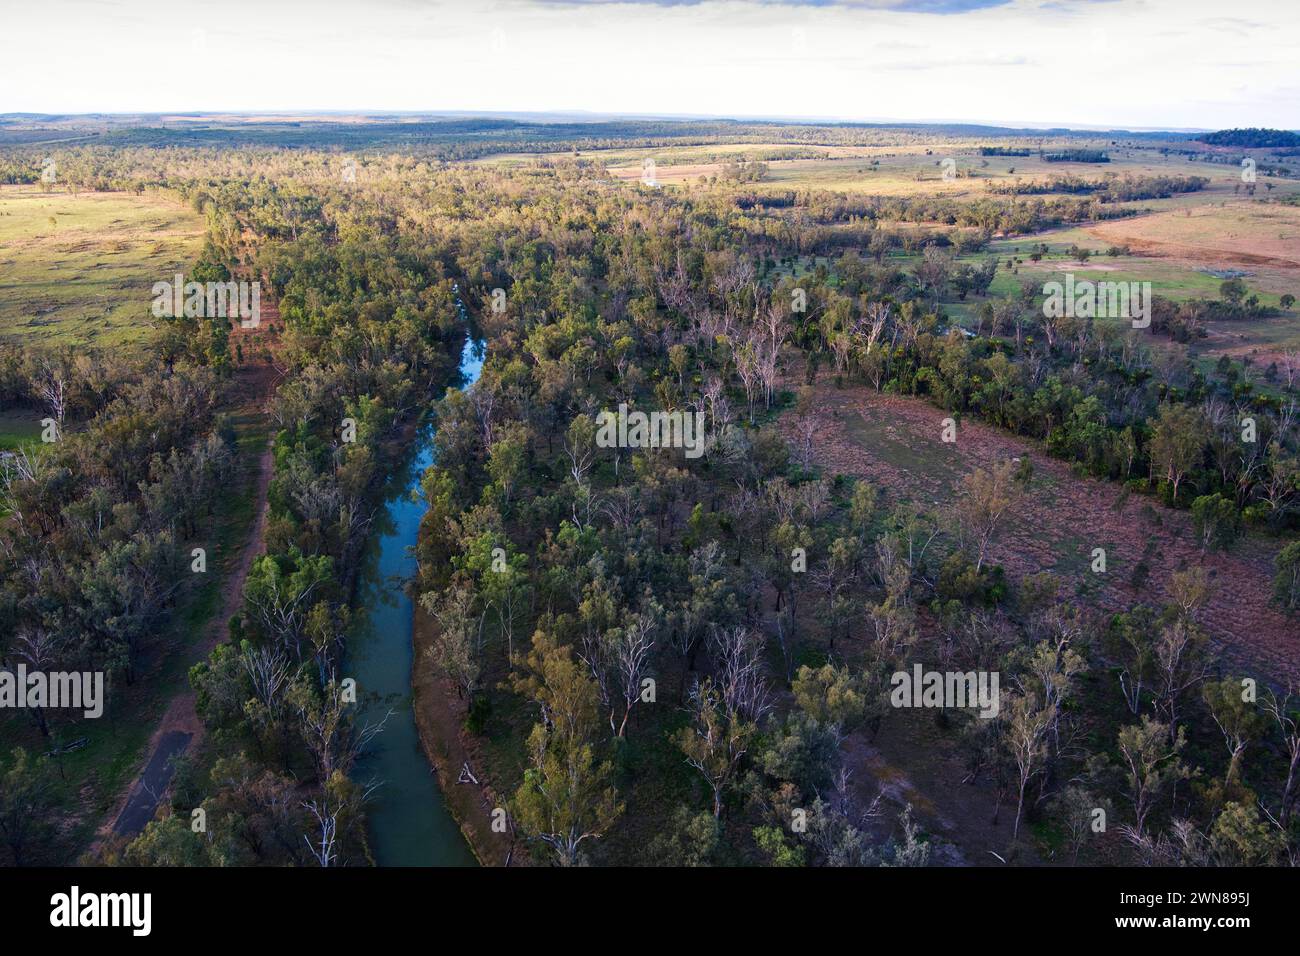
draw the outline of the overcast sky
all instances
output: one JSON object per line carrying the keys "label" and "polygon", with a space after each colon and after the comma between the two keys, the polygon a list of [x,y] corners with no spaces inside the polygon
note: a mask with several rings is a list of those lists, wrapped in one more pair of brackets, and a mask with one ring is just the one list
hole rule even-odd
{"label": "overcast sky", "polygon": [[588,111],[604,112],[1150,127],[1300,126],[1300,0],[701,0],[462,0],[4,0],[0,21],[0,112],[241,110]]}

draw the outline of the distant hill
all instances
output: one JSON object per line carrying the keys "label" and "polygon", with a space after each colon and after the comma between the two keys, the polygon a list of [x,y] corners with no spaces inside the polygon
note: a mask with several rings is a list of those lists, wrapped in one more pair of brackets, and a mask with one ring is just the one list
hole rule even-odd
{"label": "distant hill", "polygon": [[1300,135],[1294,132],[1283,130],[1260,128],[1245,128],[1216,131],[1199,137],[1199,141],[1211,145],[1253,148],[1295,147],[1300,146]]}

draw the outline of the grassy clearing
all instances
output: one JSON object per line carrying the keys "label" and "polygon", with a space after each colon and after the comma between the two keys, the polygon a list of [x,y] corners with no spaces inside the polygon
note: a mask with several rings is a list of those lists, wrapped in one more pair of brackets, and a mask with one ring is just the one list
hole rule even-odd
{"label": "grassy clearing", "polygon": [[[1162,259],[1128,255],[1104,256],[1104,249],[1086,244],[1094,253],[1085,263],[1069,255],[1063,247],[1069,245],[1058,240],[1049,244],[1049,250],[1038,263],[1028,259],[1029,242],[993,243],[989,250],[1004,260],[1012,256],[1024,259],[1011,271],[1002,266],[990,289],[992,295],[1011,294],[1026,280],[1039,284],[1054,280],[1062,281],[1067,273],[1073,273],[1076,281],[1151,282],[1154,294],[1179,301],[1195,298],[1217,298],[1223,280],[1185,264]],[[1261,294],[1261,301],[1276,306],[1279,297]],[[976,261],[983,257],[975,254],[967,259]]]}
{"label": "grassy clearing", "polygon": [[203,220],[181,204],[157,194],[47,192],[32,186],[0,186],[0,340],[20,341],[30,345],[52,346],[87,344],[117,346],[150,338],[153,329],[151,285],[189,267],[202,247]]}
{"label": "grassy clearing", "polygon": [[772,142],[768,143],[740,143],[647,148],[626,148],[599,150],[583,150],[576,153],[558,153],[518,152],[494,154],[473,161],[478,164],[509,167],[525,166],[541,160],[564,158],[599,159],[611,167],[634,166],[639,171],[644,158],[652,158],[657,166],[669,167],[707,163],[721,156],[737,159],[768,161],[769,157],[787,155],[797,152],[802,154],[819,153],[826,157],[839,158],[873,155],[880,147],[824,146]]}
{"label": "grassy clearing", "polygon": [[[1206,269],[1245,271],[1244,283],[1263,305],[1280,308],[1282,295],[1300,296],[1300,209],[1283,204],[1257,201],[1207,204],[1184,212],[1168,212],[1103,224],[1048,231],[1034,236],[992,242],[988,250],[1004,260],[1012,255],[1023,259],[1013,272],[1001,269],[990,290],[993,295],[1011,294],[1022,281],[1046,282],[1073,271],[1077,278],[1123,282],[1151,282],[1154,294],[1177,301],[1219,298],[1222,278],[1209,274]],[[1191,357],[1207,365],[1224,353],[1238,360],[1246,356],[1265,366],[1283,351],[1300,348],[1300,325],[1295,307],[1279,316],[1260,320],[1210,323],[1207,338],[1191,343]],[[1073,244],[1094,252],[1088,263],[1080,263],[1066,252]],[[1112,245],[1131,245],[1134,255],[1111,256],[1103,254]],[[1028,260],[1029,251],[1043,243],[1049,250],[1038,263]],[[949,309],[965,317],[967,308]]]}
{"label": "grassy clearing", "polygon": [[37,410],[12,408],[0,410],[0,451],[15,451],[23,447],[29,447],[40,443],[41,429],[40,420],[46,414]]}
{"label": "grassy clearing", "polygon": [[[941,304],[949,317],[962,327],[973,328],[979,307],[992,299],[1018,295],[1026,282],[1040,288],[1047,281],[1063,281],[1066,273],[1074,273],[1076,281],[1151,282],[1153,294],[1175,301],[1219,298],[1223,278],[1206,271],[1235,269],[1247,272],[1244,282],[1261,304],[1280,310],[1283,294],[1300,295],[1300,267],[1246,264],[1231,252],[1210,246],[1220,235],[1261,248],[1268,235],[1283,236],[1282,252],[1293,246],[1300,258],[1300,208],[1259,201],[1204,205],[1190,216],[1180,213],[1160,214],[1096,226],[1076,226],[1049,230],[1032,235],[993,240],[980,252],[956,257],[957,263],[979,264],[994,256],[1000,263],[987,297],[971,296],[963,301],[950,296]],[[1207,337],[1181,347],[1207,373],[1221,354],[1239,362],[1248,357],[1262,369],[1277,360],[1282,351],[1300,349],[1300,313],[1293,307],[1270,319],[1210,323]],[[830,286],[836,286],[836,256],[803,256],[779,260],[765,276],[777,281],[788,276],[799,278],[824,267]],[[1134,248],[1128,254],[1108,255],[1109,248],[1123,246],[1126,228],[1147,234],[1173,223],[1184,231],[1172,230],[1165,252]],[[910,271],[920,263],[921,255],[894,251],[886,259],[890,265]],[[1194,256],[1178,237],[1200,238],[1207,244]],[[1075,246],[1092,253],[1085,262],[1069,251]],[[1119,319],[1097,319],[1098,323],[1120,323]],[[1030,253],[1042,253],[1038,262],[1031,259]],[[890,229],[916,229],[906,224]]]}
{"label": "grassy clearing", "polygon": [[1109,222],[1090,227],[1088,231],[1103,241],[1150,247],[1151,253],[1182,257],[1207,257],[1219,259],[1238,259],[1247,264],[1266,265],[1271,258],[1300,270],[1300,207],[1278,202],[1242,200],[1208,204],[1120,221]]}
{"label": "grassy clearing", "polygon": [[[981,156],[975,142],[936,142],[927,144],[856,147],[799,147],[788,144],[743,144],[655,149],[586,151],[581,158],[604,160],[613,178],[634,182],[640,179],[645,158],[655,161],[656,179],[663,185],[695,186],[700,176],[717,176],[724,170],[719,155],[767,162],[768,173],[754,189],[818,189],[847,193],[868,193],[885,197],[939,196],[965,200],[986,198],[990,183],[1043,182],[1059,175],[1094,179],[1115,175],[1149,176],[1154,175],[1200,176],[1211,180],[1203,191],[1159,200],[1140,200],[1122,205],[1159,210],[1176,210],[1240,198],[1240,170],[1233,166],[1196,162],[1178,155],[1163,156],[1158,149],[1111,148],[1101,143],[1090,145],[1106,149],[1112,161],[1104,164],[1048,162],[1035,155],[1024,157]],[[1277,198],[1300,194],[1300,182],[1260,177],[1259,194]],[[522,166],[541,158],[539,154],[502,154],[483,161],[499,165]],[[820,151],[820,157],[780,158],[780,150]],[[955,161],[955,178],[944,179],[944,159]]]}

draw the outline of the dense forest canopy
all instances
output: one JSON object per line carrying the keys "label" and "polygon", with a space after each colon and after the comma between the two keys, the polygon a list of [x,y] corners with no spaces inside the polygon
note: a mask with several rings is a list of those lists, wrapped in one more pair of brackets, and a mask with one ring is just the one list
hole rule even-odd
{"label": "dense forest canopy", "polygon": [[1221,146],[1235,146],[1247,148],[1283,148],[1300,146],[1300,135],[1293,131],[1272,129],[1249,128],[1224,130],[1198,136],[1199,141],[1210,145]]}
{"label": "dense forest canopy", "polygon": [[[926,502],[818,457],[821,406],[842,392],[925,403],[939,430],[978,420],[1170,514],[1189,513],[1202,555],[1227,552],[1251,534],[1277,555],[1266,581],[1278,615],[1300,612],[1300,441],[1295,369],[1267,388],[1227,367],[1209,374],[1171,349],[1218,323],[1276,315],[1238,278],[1207,297],[1155,298],[1148,329],[1044,311],[1040,284],[991,295],[1002,262],[987,250],[991,238],[1134,215],[1127,202],[1200,191],[1201,177],[1063,177],[974,199],[758,188],[740,176],[680,191],[616,182],[585,151],[605,145],[900,142],[932,130],[662,123],[541,125],[470,120],[312,132],[327,148],[280,148],[295,132],[241,133],[254,144],[227,150],[224,130],[114,132],[61,150],[60,180],[79,190],[159,191],[186,203],[207,222],[198,279],[256,279],[278,310],[267,348],[276,369],[265,551],[252,563],[229,635],[189,675],[207,742],[180,770],[164,811],[138,837],[99,848],[110,862],[187,865],[363,865],[373,861],[365,824],[373,789],[361,758],[379,728],[362,720],[348,684],[353,587],[384,482],[425,420],[436,426],[414,590],[432,637],[414,666],[436,674],[482,757],[519,852],[528,862],[910,866],[961,860],[960,850],[869,784],[859,749],[919,727],[960,752],[962,783],[1010,827],[1015,861],[1261,865],[1291,862],[1300,846],[1300,725],[1292,675],[1225,654],[1206,617],[1217,583],[1196,563],[1149,588],[1134,568],[1133,600],[1116,609],[1091,600],[1087,571],[1022,574],[993,560],[1009,514],[1043,488],[1031,457],[1001,460],[957,476],[951,497]],[[4,459],[0,482],[0,660],[54,670],[106,672],[111,712],[177,606],[184,564],[229,482],[237,450],[227,409],[245,354],[228,321],[178,317],[136,354],[0,349],[0,402],[57,417],[61,441]],[[59,843],[52,759],[27,746],[7,755],[0,784],[0,830],[11,862],[52,861],[82,848]],[[1001,678],[997,711],[899,709],[895,676],[921,666]],[[598,442],[601,415],[617,409],[699,416],[708,452]],[[486,342],[482,377],[466,391],[450,387],[466,335]],[[38,146],[0,153],[0,183],[36,183]],[[517,168],[449,162],[510,150],[555,154]],[[1100,164],[1107,153],[1079,148],[1044,157]],[[68,732],[37,709],[33,740]],[[207,832],[191,831],[193,808],[206,810]],[[952,303],[970,304],[971,322],[959,324]]]}

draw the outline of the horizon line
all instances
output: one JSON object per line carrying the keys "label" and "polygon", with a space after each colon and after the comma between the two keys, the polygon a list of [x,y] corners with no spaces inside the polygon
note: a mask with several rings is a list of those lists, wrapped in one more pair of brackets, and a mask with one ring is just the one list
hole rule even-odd
{"label": "horizon line", "polygon": [[[1116,126],[1101,124],[1080,124],[1068,125],[1046,120],[980,120],[949,118],[856,117],[776,114],[640,112],[618,112],[578,109],[517,110],[507,109],[403,109],[358,107],[348,108],[277,108],[151,109],[65,111],[12,110],[0,112],[0,120],[14,118],[41,120],[113,119],[179,117],[294,117],[311,116],[343,118],[350,116],[379,117],[420,117],[505,118],[538,117],[535,122],[554,125],[557,118],[588,117],[593,120],[691,122],[710,121],[818,126],[827,125],[861,125],[891,127],[929,126],[967,126],[994,129],[1035,131],[1166,133],[1187,134],[1214,132],[1222,127],[1144,125],[1140,126]],[[1294,132],[1300,131],[1280,125],[1273,128]]]}

